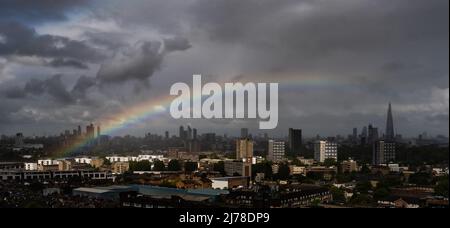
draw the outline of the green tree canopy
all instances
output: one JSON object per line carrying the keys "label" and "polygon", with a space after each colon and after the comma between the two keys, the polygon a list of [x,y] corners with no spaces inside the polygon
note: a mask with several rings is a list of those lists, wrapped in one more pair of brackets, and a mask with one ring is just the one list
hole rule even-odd
{"label": "green tree canopy", "polygon": [[185,172],[193,172],[197,170],[198,168],[198,163],[196,162],[185,162],[184,165]]}
{"label": "green tree canopy", "polygon": [[168,171],[180,171],[182,167],[181,166],[180,162],[178,160],[174,159],[171,159],[173,160],[169,160],[171,161],[169,162],[167,167]]}
{"label": "green tree canopy", "polygon": [[330,189],[330,191],[333,197],[333,201],[339,203],[344,203],[346,202],[345,193],[343,189],[338,188],[334,186],[333,185]]}
{"label": "green tree canopy", "polygon": [[217,172],[219,172],[222,174],[220,175],[225,175],[225,171],[224,162],[222,161],[219,162],[214,164],[213,166],[213,170]]}
{"label": "green tree canopy", "polygon": [[288,180],[290,177],[290,169],[287,163],[281,163],[280,165],[279,163],[278,173],[277,175],[278,179],[283,180]]}
{"label": "green tree canopy", "polygon": [[448,175],[447,175],[439,179],[435,188],[435,194],[439,196],[443,196],[448,198],[449,196],[449,179]]}
{"label": "green tree canopy", "polygon": [[151,171],[152,169],[151,162],[147,160],[137,162],[133,161],[129,163],[129,171],[133,172],[134,171]]}
{"label": "green tree canopy", "polygon": [[155,160],[154,162],[153,171],[165,171],[166,168],[164,163],[163,162],[159,160]]}

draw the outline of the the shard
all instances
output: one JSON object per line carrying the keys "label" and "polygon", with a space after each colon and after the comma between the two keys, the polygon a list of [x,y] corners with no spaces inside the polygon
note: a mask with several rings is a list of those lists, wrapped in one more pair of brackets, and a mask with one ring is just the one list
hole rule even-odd
{"label": "the shard", "polygon": [[386,132],[385,137],[386,140],[393,140],[395,139],[394,126],[392,114],[392,110],[391,103],[389,103],[389,106],[387,116]]}

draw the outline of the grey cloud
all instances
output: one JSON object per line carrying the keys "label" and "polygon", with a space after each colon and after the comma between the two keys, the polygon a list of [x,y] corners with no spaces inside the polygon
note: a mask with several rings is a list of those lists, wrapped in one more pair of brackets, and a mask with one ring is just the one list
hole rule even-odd
{"label": "grey cloud", "polygon": [[74,101],[71,95],[67,90],[61,79],[62,75],[56,75],[45,81],[47,93],[53,97],[56,100],[61,103],[65,104],[69,104],[74,102]]}
{"label": "grey cloud", "polygon": [[2,93],[6,98],[13,99],[21,99],[26,97],[26,93],[19,87],[18,86],[14,86],[14,87],[7,88],[6,90],[2,91]]}
{"label": "grey cloud", "polygon": [[132,47],[123,48],[115,54],[114,58],[102,64],[97,75],[98,80],[103,83],[119,83],[131,80],[137,80],[143,82],[152,76],[156,71],[160,70],[161,66],[166,55],[175,51],[183,51],[188,49],[191,47],[190,42],[183,38],[175,38],[171,39],[166,39],[163,41],[165,45],[158,41],[141,41],[137,43]]}
{"label": "grey cloud", "polygon": [[34,56],[56,58],[70,58],[82,61],[97,61],[101,60],[103,56],[96,50],[82,42],[69,39],[65,37],[49,35],[38,35],[35,30],[20,23],[14,22],[0,22],[0,33],[4,38],[5,42],[0,43],[0,56],[16,55],[25,56]]}
{"label": "grey cloud", "polygon": [[24,90],[25,93],[28,93],[34,95],[40,95],[44,93],[46,89],[45,81],[44,81],[34,78],[27,82],[23,90]]}
{"label": "grey cloud", "polygon": [[58,58],[50,61],[49,65],[53,67],[59,68],[60,67],[70,67],[80,69],[88,69],[88,66],[84,63],[83,62],[71,59],[59,58]]}
{"label": "grey cloud", "polygon": [[87,76],[81,76],[77,81],[71,92],[73,96],[77,97],[78,98],[85,98],[87,90],[96,85],[96,81],[95,78],[85,77]]}
{"label": "grey cloud", "polygon": [[172,38],[164,39],[164,43],[165,49],[167,52],[178,51],[183,51],[188,49],[192,47],[188,39],[187,39],[183,37],[174,37],[176,38]]}
{"label": "grey cloud", "polygon": [[0,19],[7,20],[18,20],[25,21],[33,23],[57,20],[58,21],[67,19],[66,14],[67,11],[81,7],[86,5],[90,1],[84,0],[41,0],[37,1],[21,0],[2,0],[0,10]]}
{"label": "grey cloud", "polygon": [[33,78],[28,81],[23,88],[17,87],[17,86],[10,89],[3,90],[3,93],[6,98],[12,99],[25,98],[28,96],[38,96],[49,95],[55,101],[61,104],[71,104],[74,102],[74,98],[72,96],[67,90],[62,80],[62,75],[55,75],[47,79],[43,80]]}

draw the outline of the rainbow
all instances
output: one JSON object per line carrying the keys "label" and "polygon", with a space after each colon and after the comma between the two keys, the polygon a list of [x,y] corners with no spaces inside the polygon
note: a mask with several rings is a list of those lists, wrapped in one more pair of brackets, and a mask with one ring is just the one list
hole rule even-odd
{"label": "rainbow", "polygon": [[[107,118],[97,122],[101,122],[102,134],[111,134],[121,129],[125,129],[135,124],[141,123],[158,115],[166,112],[166,107],[169,107],[172,100],[174,96],[164,96],[162,97],[155,98],[145,102],[140,103],[117,114],[112,118]],[[84,137],[80,137],[71,142],[70,145],[65,146],[56,151],[55,154],[58,157],[64,157],[72,155],[75,152],[82,148],[92,144],[96,139],[96,137],[92,138]]]}
{"label": "rainbow", "polygon": [[[145,102],[140,103],[129,108],[115,115],[111,118],[106,118],[100,119],[102,134],[110,135],[118,131],[146,121],[157,116],[167,112],[174,97],[174,96],[167,95],[165,96],[157,97]],[[309,77],[300,79],[281,77],[272,81],[279,83],[280,92],[297,92],[304,89],[317,89],[322,88],[350,86],[339,81],[331,80],[324,81],[319,79],[316,77]],[[58,149],[54,154],[57,157],[67,157],[72,155],[77,151],[93,143],[97,138],[93,138],[81,137],[71,142],[70,144]],[[192,99],[202,99],[201,95],[200,97],[195,97]]]}

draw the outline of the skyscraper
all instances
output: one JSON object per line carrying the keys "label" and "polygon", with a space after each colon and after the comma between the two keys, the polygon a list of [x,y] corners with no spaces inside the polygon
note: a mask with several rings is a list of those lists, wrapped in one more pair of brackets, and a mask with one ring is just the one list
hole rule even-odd
{"label": "skyscraper", "polygon": [[197,140],[197,130],[195,127],[193,130],[193,140]]}
{"label": "skyscraper", "polygon": [[289,131],[289,149],[291,153],[300,153],[301,148],[302,144],[302,130],[300,129],[296,129],[290,128]]}
{"label": "skyscraper", "polygon": [[240,160],[242,159],[251,160],[253,157],[253,141],[249,139],[238,139],[236,142],[236,159]]}
{"label": "skyscraper", "polygon": [[248,128],[241,128],[241,137],[242,139],[247,138],[248,138]]}
{"label": "skyscraper", "polygon": [[376,142],[373,145],[373,159],[372,161],[373,165],[387,164],[396,160],[396,146],[395,142],[390,142],[381,140]]}
{"label": "skyscraper", "polygon": [[373,127],[373,126],[371,123],[368,128],[368,142],[369,144],[373,144],[375,142],[379,139],[378,128]]}
{"label": "skyscraper", "polygon": [[394,126],[392,114],[392,110],[391,103],[389,103],[389,105],[387,115],[387,119],[386,130],[385,139],[389,141],[391,141],[395,140]]}
{"label": "skyscraper", "polygon": [[100,137],[101,133],[101,129],[99,124],[97,127],[97,137]]}
{"label": "skyscraper", "polygon": [[185,135],[184,127],[182,126],[180,126],[179,131],[179,138],[183,140],[185,139],[184,135]]}
{"label": "skyscraper", "polygon": [[281,141],[269,140],[268,143],[268,157],[267,155],[268,160],[275,162],[279,162],[285,159],[285,142]]}
{"label": "skyscraper", "polygon": [[323,162],[327,159],[333,159],[337,162],[338,151],[338,147],[337,143],[330,141],[325,141],[321,140],[323,141],[316,141],[314,144],[314,159],[318,162]]}
{"label": "skyscraper", "polygon": [[189,125],[187,128],[187,140],[192,140],[192,129]]}
{"label": "skyscraper", "polygon": [[24,137],[22,133],[17,133],[15,139],[15,146],[18,147],[22,147],[24,144]]}
{"label": "skyscraper", "polygon": [[358,137],[358,135],[357,130],[358,132],[357,128],[353,128],[353,136],[352,136],[355,141]]}

